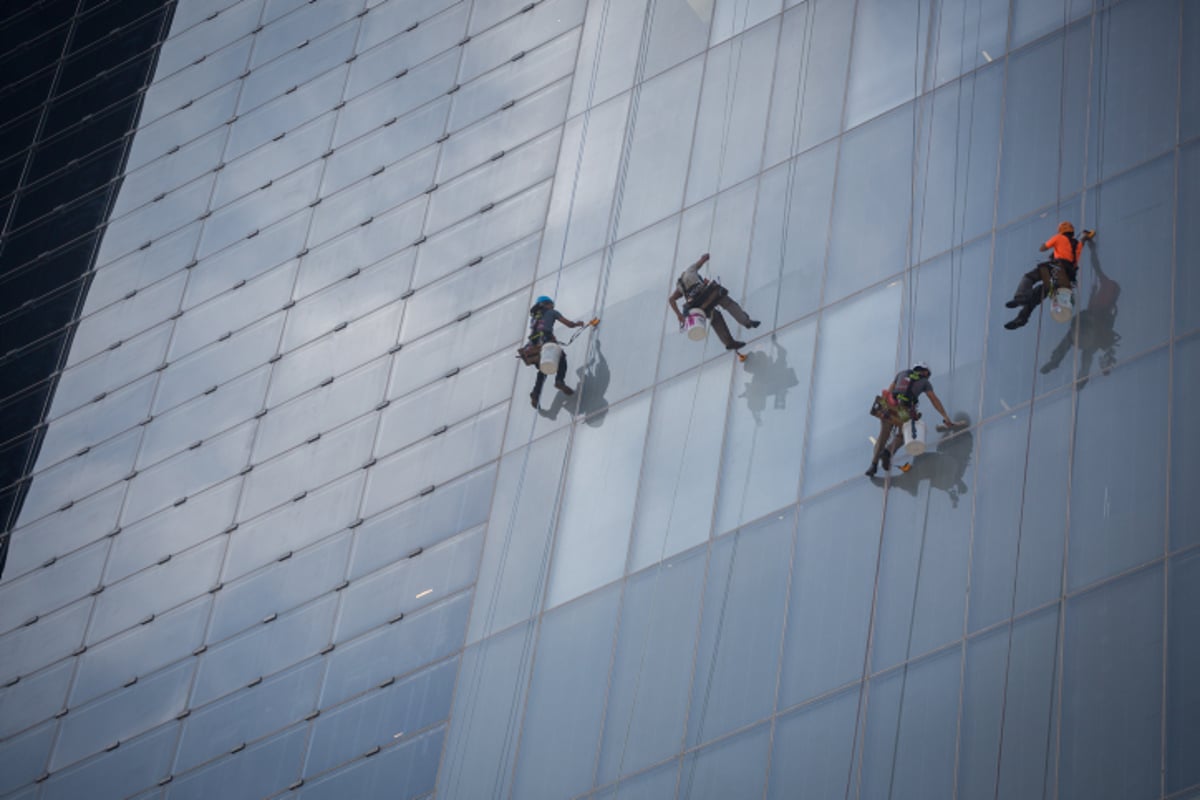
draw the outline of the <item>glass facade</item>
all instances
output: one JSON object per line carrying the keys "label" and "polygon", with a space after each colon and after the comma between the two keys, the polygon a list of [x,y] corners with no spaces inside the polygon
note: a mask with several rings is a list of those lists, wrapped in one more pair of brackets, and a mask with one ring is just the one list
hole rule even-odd
{"label": "glass facade", "polygon": [[[1185,403],[1200,387],[1200,287],[1195,258],[1200,172],[1200,2],[1172,0],[177,0],[155,62],[71,333],[0,578],[0,798],[186,798],[1188,798],[1200,795],[1200,508],[1188,488],[1200,424]],[[915,359],[930,362],[937,394],[965,429],[932,439],[907,472],[863,478],[879,424],[866,414],[877,391]],[[1079,314],[1063,325],[1043,310],[1016,332],[1004,303],[1061,219],[1099,232],[1080,260]],[[739,329],[746,360],[682,335],[665,303],[681,270],[708,251],[707,268],[762,327]],[[536,410],[528,404],[533,372],[513,357],[540,294],[571,320],[601,319],[567,347],[569,396],[547,385]]]}

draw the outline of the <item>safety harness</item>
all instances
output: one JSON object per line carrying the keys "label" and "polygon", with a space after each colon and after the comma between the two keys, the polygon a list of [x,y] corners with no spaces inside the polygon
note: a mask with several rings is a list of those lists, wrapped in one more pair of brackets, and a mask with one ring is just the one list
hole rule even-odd
{"label": "safety harness", "polygon": [[708,316],[713,308],[729,291],[717,281],[701,278],[692,286],[690,290],[685,287],[682,275],[677,280],[677,286],[684,298],[683,312],[685,316],[691,310],[700,309]]}

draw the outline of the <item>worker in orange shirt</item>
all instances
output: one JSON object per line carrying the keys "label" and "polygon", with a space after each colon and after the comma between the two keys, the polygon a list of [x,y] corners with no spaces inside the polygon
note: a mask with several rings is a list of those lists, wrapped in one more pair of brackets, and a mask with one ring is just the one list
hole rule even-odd
{"label": "worker in orange shirt", "polygon": [[[1013,298],[1005,304],[1007,308],[1020,308],[1018,316],[1004,325],[1005,329],[1014,330],[1025,325],[1034,310],[1046,294],[1057,288],[1071,288],[1075,283],[1079,259],[1084,242],[1094,237],[1094,232],[1085,230],[1081,239],[1075,239],[1075,231],[1072,223],[1064,221],[1059,224],[1057,233],[1040,247],[1040,252],[1052,251],[1050,260],[1039,264],[1032,270],[1024,274]],[[1035,284],[1041,282],[1042,286],[1035,291]]]}

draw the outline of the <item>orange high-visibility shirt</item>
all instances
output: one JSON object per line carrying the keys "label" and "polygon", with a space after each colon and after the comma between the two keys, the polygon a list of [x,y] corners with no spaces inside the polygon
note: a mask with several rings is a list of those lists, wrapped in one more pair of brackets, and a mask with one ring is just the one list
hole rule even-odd
{"label": "orange high-visibility shirt", "polygon": [[1082,240],[1077,240],[1073,253],[1069,238],[1062,234],[1056,234],[1045,242],[1045,247],[1053,251],[1053,258],[1074,263],[1078,263],[1078,258],[1081,253],[1083,244]]}

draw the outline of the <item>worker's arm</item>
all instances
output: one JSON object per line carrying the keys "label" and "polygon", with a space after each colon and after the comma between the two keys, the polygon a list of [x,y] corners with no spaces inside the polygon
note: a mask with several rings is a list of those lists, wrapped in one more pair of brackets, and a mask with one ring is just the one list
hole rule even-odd
{"label": "worker's arm", "polygon": [[685,271],[698,272],[701,267],[710,259],[710,253],[704,253],[698,260],[688,267]]}
{"label": "worker's arm", "polygon": [[682,292],[677,288],[668,298],[668,304],[675,314],[681,324],[683,321],[683,316],[677,304],[678,300],[682,298]]}
{"label": "worker's arm", "polygon": [[1051,246],[1047,243],[1043,243],[1039,248],[1039,252],[1043,252],[1047,251],[1051,249]]}
{"label": "worker's arm", "polygon": [[954,427],[955,423],[950,419],[942,403],[933,390],[931,389],[925,391],[928,396],[932,405],[941,415],[943,419],[943,423],[948,427]]}

